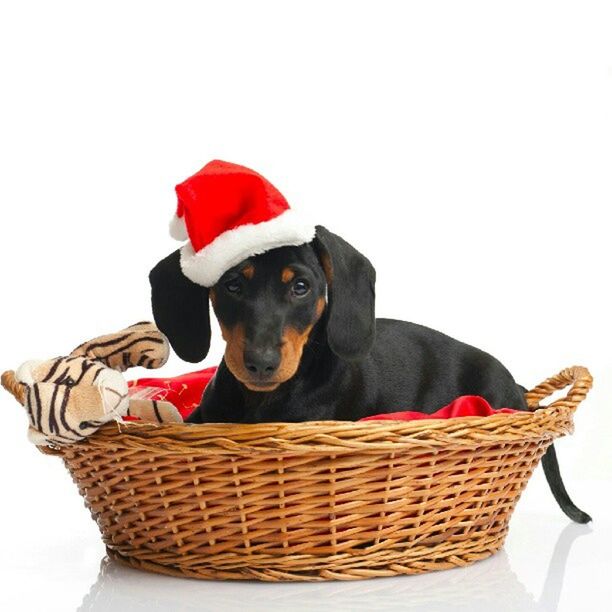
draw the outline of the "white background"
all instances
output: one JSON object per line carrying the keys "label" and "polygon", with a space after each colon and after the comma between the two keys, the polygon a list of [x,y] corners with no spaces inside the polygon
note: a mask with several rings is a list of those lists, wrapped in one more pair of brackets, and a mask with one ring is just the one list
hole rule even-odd
{"label": "white background", "polygon": [[[576,414],[576,434],[556,445],[570,494],[596,518],[591,528],[575,530],[555,506],[539,468],[514,514],[505,552],[471,568],[427,576],[327,585],[276,585],[191,582],[161,578],[112,566],[95,582],[104,552],[96,530],[60,461],[39,454],[25,439],[26,417],[8,394],[2,397],[0,601],[3,610],[75,610],[132,609],[388,609],[464,609],[553,610],[601,609],[609,586],[612,521],[610,517],[612,378],[609,210],[612,193],[612,12],[607,2],[267,2],[64,2],[5,2],[0,9],[0,204],[0,262],[2,279],[0,367],[12,369],[26,359],[66,353],[83,340],[150,317],[148,270],[177,246],[166,233],[175,205],[173,187],[215,157],[258,169],[281,189],[293,205],[344,237],[370,257],[378,270],[378,314],[424,323],[495,354],[527,388],[575,362],[590,367],[597,385]],[[192,367],[173,358],[162,372],[176,375]],[[218,335],[206,364],[218,363],[222,350]],[[548,582],[545,578],[555,543],[558,549]]]}

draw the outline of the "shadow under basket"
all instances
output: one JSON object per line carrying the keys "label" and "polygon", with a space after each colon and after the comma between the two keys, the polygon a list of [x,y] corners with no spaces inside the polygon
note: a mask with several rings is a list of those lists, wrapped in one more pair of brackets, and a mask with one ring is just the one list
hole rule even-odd
{"label": "shadow under basket", "polygon": [[[538,461],[555,438],[573,431],[573,412],[591,387],[592,379],[585,367],[568,368],[525,394],[531,412],[441,420],[251,424],[155,425],[130,422],[108,424],[85,441],[62,447],[40,447],[44,453],[61,456],[100,529],[110,557],[132,567],[175,576],[210,579],[254,579],[270,581],[356,579],[417,573],[462,566],[490,556],[502,547],[514,507]],[[567,396],[540,408],[543,399],[571,384]]]}

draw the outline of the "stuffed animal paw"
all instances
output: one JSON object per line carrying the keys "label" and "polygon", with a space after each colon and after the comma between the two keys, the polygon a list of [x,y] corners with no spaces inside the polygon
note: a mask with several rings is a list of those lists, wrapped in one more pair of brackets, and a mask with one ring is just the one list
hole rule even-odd
{"label": "stuffed animal paw", "polygon": [[153,322],[139,322],[119,332],[98,337],[81,344],[71,352],[70,356],[81,356],[98,361],[115,370],[122,372],[131,367],[141,366],[150,369],[156,369],[162,367],[168,360],[170,348],[167,339],[157,328]]}
{"label": "stuffed animal paw", "polygon": [[158,368],[165,364],[169,355],[169,343],[153,323],[137,323],[117,333],[98,337],[79,346],[68,356],[42,361],[28,361],[20,366],[14,376],[14,384],[3,376],[3,383],[8,388],[12,386],[14,395],[19,396],[28,413],[29,421],[28,438],[36,445],[67,444],[81,440],[95,432],[100,426],[112,420],[119,420],[126,415],[153,422],[182,422],[179,411],[170,403],[145,400],[129,400],[128,385],[121,372],[129,367],[140,366],[148,368]]}

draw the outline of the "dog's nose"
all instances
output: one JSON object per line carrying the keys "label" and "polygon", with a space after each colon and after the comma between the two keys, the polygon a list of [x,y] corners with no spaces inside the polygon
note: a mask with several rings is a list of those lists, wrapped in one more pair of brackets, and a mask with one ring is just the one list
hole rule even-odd
{"label": "dog's nose", "polygon": [[277,369],[280,363],[280,353],[277,349],[271,348],[266,348],[262,349],[249,349],[245,350],[244,355],[245,368],[252,374],[258,378],[261,379],[271,376]]}

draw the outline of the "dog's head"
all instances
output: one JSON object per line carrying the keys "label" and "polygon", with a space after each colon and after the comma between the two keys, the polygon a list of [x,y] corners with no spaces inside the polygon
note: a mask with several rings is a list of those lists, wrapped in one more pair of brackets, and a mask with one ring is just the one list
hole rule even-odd
{"label": "dog's head", "polygon": [[271,391],[294,376],[298,369],[304,348],[315,325],[321,320],[325,325],[329,347],[341,358],[352,360],[362,357],[371,347],[375,332],[374,299],[375,272],[369,260],[341,238],[320,226],[312,243],[296,247],[281,247],[249,258],[227,271],[210,290],[192,282],[181,272],[179,250],[158,263],[150,274],[153,310],[157,326],[168,338],[176,353],[186,361],[199,362],[207,355],[210,343],[209,298],[219,322],[226,345],[225,361],[232,374],[249,389],[257,391]]}

